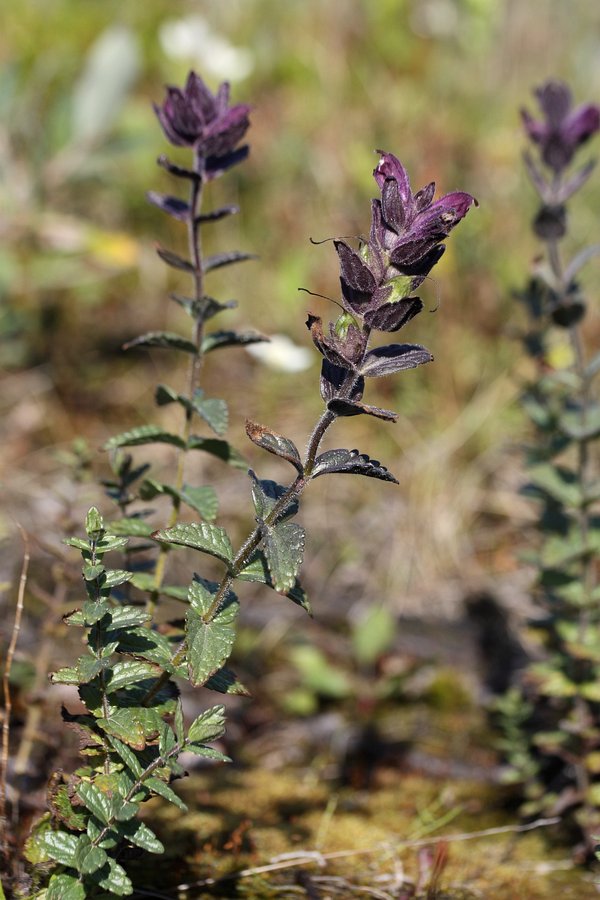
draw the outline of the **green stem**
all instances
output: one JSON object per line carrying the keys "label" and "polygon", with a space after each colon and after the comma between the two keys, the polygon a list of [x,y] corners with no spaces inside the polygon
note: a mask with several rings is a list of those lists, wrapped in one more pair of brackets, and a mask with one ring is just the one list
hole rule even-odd
{"label": "green stem", "polygon": [[[204,295],[204,276],[202,262],[202,250],[199,217],[202,202],[203,182],[200,178],[192,181],[187,224],[189,253],[194,267],[194,299],[199,308]],[[204,318],[196,312],[193,340],[196,350],[190,361],[188,380],[188,399],[192,401],[198,385],[203,359],[202,345],[204,337]],[[189,441],[194,410],[190,407],[185,409],[185,415],[181,436],[184,446],[179,449],[175,485],[177,495],[182,490],[184,481],[187,446]],[[149,614],[153,615],[164,579],[169,545],[162,544],[160,549],[155,569],[154,586],[146,607]],[[181,502],[178,495],[172,498],[172,507],[167,527],[172,527],[179,521]]]}

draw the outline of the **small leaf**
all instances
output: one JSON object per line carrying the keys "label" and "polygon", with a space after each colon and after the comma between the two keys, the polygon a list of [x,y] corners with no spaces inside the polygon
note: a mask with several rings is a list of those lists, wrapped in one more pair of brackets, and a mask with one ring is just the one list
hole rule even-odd
{"label": "small leaf", "polygon": [[164,431],[160,426],[150,425],[143,425],[122,433],[109,439],[104,445],[104,450],[112,450],[123,447],[135,446],[154,443],[168,443],[183,449],[185,445],[184,441],[178,436]]}
{"label": "small leaf", "polygon": [[112,711],[108,717],[99,717],[97,723],[107,734],[112,735],[137,750],[143,750],[146,746],[148,740],[156,737],[159,731],[161,720],[159,713],[154,709],[147,709],[139,707],[117,709]]}
{"label": "small leaf", "polygon": [[131,821],[120,827],[120,833],[131,843],[151,853],[160,854],[164,853],[165,849],[163,845],[152,831],[143,822]]}
{"label": "small leaf", "polygon": [[50,858],[66,866],[75,867],[75,856],[78,842],[78,838],[76,835],[64,832],[60,831],[47,831],[35,837],[36,845]]}
{"label": "small leaf", "polygon": [[405,369],[413,368],[432,361],[433,357],[431,353],[420,345],[400,344],[392,344],[381,347],[374,348],[367,353],[362,364],[360,371],[363,376],[372,377],[383,377]]}
{"label": "small leaf", "polygon": [[[583,497],[576,473],[566,467],[549,463],[544,463],[530,468],[528,472],[530,484],[546,493],[568,507],[578,507],[582,505]],[[523,492],[527,492],[528,484]]]}
{"label": "small leaf", "polygon": [[63,684],[78,685],[80,682],[79,673],[77,669],[73,667],[64,667],[50,674],[50,679],[52,683],[59,684]]}
{"label": "small leaf", "polygon": [[240,209],[239,206],[231,205],[218,208],[209,212],[198,215],[195,220],[197,223],[214,222],[219,220],[227,216],[239,213]]}
{"label": "small leaf", "polygon": [[[259,479],[251,469],[247,471],[252,481],[252,490],[253,500],[258,520],[263,521],[273,510],[276,505],[288,492],[288,488],[271,480]],[[295,515],[298,511],[298,499],[296,495],[291,495],[277,517],[277,522]]]}
{"label": "small leaf", "polygon": [[87,513],[85,525],[86,532],[90,540],[96,540],[102,537],[104,533],[103,521],[98,509],[92,506]]}
{"label": "small leaf", "polygon": [[589,406],[584,410],[575,409],[569,410],[562,415],[559,421],[559,426],[564,433],[576,440],[589,440],[600,435],[600,406],[595,404]]}
{"label": "small leaf", "polygon": [[334,398],[327,403],[327,408],[339,416],[353,416],[363,414],[369,415],[387,421],[397,421],[399,415],[392,411],[364,404],[360,402],[338,398]]}
{"label": "small leaf", "polygon": [[44,900],[85,900],[86,896],[85,888],[77,877],[64,873],[57,875],[52,875],[48,884]]}
{"label": "small leaf", "polygon": [[223,528],[206,523],[197,523],[187,524],[183,523],[155,533],[156,540],[192,548],[216,557],[227,564],[231,563],[233,559],[233,550],[230,539]]}
{"label": "small leaf", "polygon": [[202,391],[196,391],[191,406],[202,418],[216,434],[221,435],[225,433],[228,427],[229,413],[227,404],[224,400],[216,398],[204,398]]}
{"label": "small leaf", "polygon": [[177,334],[170,332],[155,331],[146,333],[123,344],[123,350],[127,350],[132,348],[141,346],[154,347],[164,349],[174,349],[181,350],[194,355],[198,354],[198,349],[193,342]]}
{"label": "small leaf", "polygon": [[123,570],[106,570],[104,579],[102,583],[102,589],[111,589],[125,583],[130,581],[133,573]]}
{"label": "small leaf", "polygon": [[142,608],[128,605],[113,608],[110,613],[111,619],[111,623],[109,627],[112,629],[121,628],[129,628],[144,624],[151,619],[151,615]]}
{"label": "small leaf", "polygon": [[226,667],[223,667],[216,672],[205,682],[204,687],[219,693],[244,696],[250,696],[250,692],[238,679],[235,673]]}
{"label": "small leaf", "polygon": [[[237,576],[238,580],[253,582],[258,582],[266,585],[274,590],[276,589],[270,574],[267,561],[264,552],[260,550],[255,552],[254,556],[250,562]],[[310,615],[312,615],[310,604],[306,593],[297,579],[292,587],[285,595],[295,603],[300,606]]]}
{"label": "small leaf", "polygon": [[223,735],[225,730],[225,708],[221,705],[217,705],[207,710],[197,717],[190,726],[187,737],[188,742],[205,743],[211,742],[217,739]]}
{"label": "small leaf", "polygon": [[293,441],[278,434],[265,426],[259,425],[246,420],[246,433],[251,441],[269,452],[282,458],[289,462],[295,467],[299,474],[303,474],[303,468],[299,452]]}
{"label": "small leaf", "polygon": [[75,856],[75,866],[80,873],[85,874],[90,874],[102,868],[107,863],[107,855],[105,851],[99,847],[92,845],[88,834],[82,834],[79,838]]}
{"label": "small leaf", "polygon": [[[110,530],[116,534],[125,535],[128,537],[138,537],[151,538],[154,530],[153,526],[140,517],[127,517],[122,519],[110,522],[109,525]],[[128,543],[125,539],[124,544]]]}
{"label": "small leaf", "polygon": [[172,267],[186,272],[192,274],[195,272],[195,268],[193,264],[174,253],[158,246],[156,251],[160,258],[168,265]]}
{"label": "small leaf", "polygon": [[[126,896],[133,893],[133,886],[124,869],[117,863],[112,858],[108,857],[109,872],[98,879],[98,884],[106,890],[117,896]],[[101,873],[97,873],[97,877]],[[105,871],[101,870],[102,874]]]}
{"label": "small leaf", "polygon": [[204,260],[202,268],[205,273],[215,269],[219,268],[239,262],[259,258],[254,254],[235,251],[226,253],[216,254],[208,257]]}
{"label": "small leaf", "polygon": [[370,459],[367,454],[360,454],[358,450],[337,449],[326,451],[318,456],[315,462],[312,477],[315,478],[322,474],[345,473],[363,475],[398,484],[397,480],[379,461]]}
{"label": "small leaf", "polygon": [[247,469],[247,462],[243,456],[227,441],[210,438],[204,438],[197,436],[191,436],[188,442],[188,449],[193,450],[200,450],[215,456],[235,468],[243,469]]}
{"label": "small leaf", "polygon": [[105,794],[92,782],[81,782],[77,789],[77,795],[89,811],[101,822],[106,825],[109,821],[113,812],[113,803],[111,798]]}
{"label": "small leaf", "polygon": [[221,669],[231,654],[236,634],[235,623],[239,608],[239,603],[233,591],[228,591],[217,611],[207,621],[218,585],[197,577],[189,588],[189,600],[190,606],[186,619],[186,654],[190,680],[194,686],[202,685],[212,676]]}
{"label": "small leaf", "polygon": [[156,777],[149,777],[144,782],[145,786],[163,798],[177,806],[182,812],[187,812],[187,807],[175,792],[170,787],[168,784]]}
{"label": "small leaf", "polygon": [[256,331],[217,331],[207,334],[202,343],[202,352],[207,353],[214,350],[230,346],[245,346],[262,342],[267,342],[269,338]]}
{"label": "small leaf", "polygon": [[270,573],[276,590],[282,593],[287,593],[294,585],[303,559],[305,535],[304,529],[297,524],[284,522],[273,527],[265,526],[263,530],[263,546]]}
{"label": "small leaf", "polygon": [[176,219],[180,221],[188,221],[190,214],[190,207],[188,203],[178,197],[163,195],[153,191],[150,191],[145,194],[148,201]]}
{"label": "small leaf", "polygon": [[149,663],[140,661],[127,660],[122,662],[117,662],[111,669],[110,677],[106,686],[106,690],[108,694],[114,693],[126,686],[146,679],[158,677],[161,674],[159,669]]}
{"label": "small leaf", "polygon": [[112,735],[108,735],[108,739],[114,750],[122,760],[137,780],[142,773],[143,767],[132,749]]}

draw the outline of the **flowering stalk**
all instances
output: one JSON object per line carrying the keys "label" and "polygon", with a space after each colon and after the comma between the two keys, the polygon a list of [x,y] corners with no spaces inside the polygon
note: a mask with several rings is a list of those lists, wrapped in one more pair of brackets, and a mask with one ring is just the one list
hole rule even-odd
{"label": "flowering stalk", "polygon": [[[587,361],[581,331],[586,308],[576,277],[584,264],[600,247],[589,247],[564,264],[561,243],[567,234],[567,203],[589,178],[595,163],[589,162],[573,174],[568,171],[579,147],[600,129],[600,109],[592,103],[573,109],[570,90],[563,83],[549,82],[535,92],[544,117],[537,121],[525,110],[522,115],[527,135],[539,149],[539,161],[527,151],[524,163],[541,202],[533,224],[534,232],[545,246],[545,264],[537,265],[537,274],[521,297],[529,310],[533,324],[525,344],[537,362],[538,378],[524,393],[524,405],[536,427],[538,442],[531,450],[528,491],[542,504],[538,527],[544,537],[536,564],[539,570],[537,596],[543,615],[534,623],[546,650],[546,660],[530,664],[524,675],[522,699],[532,713],[521,721],[518,770],[528,783],[526,813],[544,809],[551,814],[569,812],[580,827],[585,854],[591,850],[594,832],[600,824],[600,772],[595,762],[600,750],[600,622],[596,555],[600,547],[597,503],[599,484],[593,457],[594,444],[600,436],[599,408],[592,384],[600,366],[600,355]],[[567,333],[573,361],[569,369],[553,367],[549,354],[548,336],[554,327]]]}
{"label": "flowering stalk", "polygon": [[[231,213],[230,207],[203,215],[199,210],[203,185],[243,158],[248,150],[236,147],[247,126],[247,107],[229,107],[225,85],[213,96],[193,72],[183,90],[169,87],[166,102],[156,110],[166,135],[173,143],[194,148],[194,168],[186,170],[163,159],[161,165],[191,183],[190,201],[152,194],[151,201],[188,226],[189,261],[160,248],[164,262],[193,276],[193,296],[175,298],[190,314],[194,323],[194,341],[168,332],[150,332],[129,344],[176,348],[190,354],[189,395],[181,395],[161,384],[156,391],[158,405],[177,401],[186,415],[180,436],[147,424],[109,440],[110,450],[163,441],[178,448],[177,472],[173,486],[145,478],[138,493],[129,489],[147,473],[148,465],[134,466],[130,456],[117,461],[117,478],[106,485],[126,516],[106,527],[97,509],[88,511],[85,539],[73,538],[67,542],[81,552],[86,598],[80,608],[66,617],[67,624],[83,629],[85,649],[75,664],[52,673],[52,682],[76,686],[85,712],[63,711],[63,718],[79,735],[85,763],[70,776],[55,775],[48,796],[49,812],[34,826],[26,854],[33,867],[31,896],[46,900],[85,900],[88,896],[129,896],[134,888],[122,863],[121,848],[132,845],[158,855],[164,848],[149,826],[137,818],[142,803],[156,795],[185,809],[170,783],[186,773],[178,760],[184,751],[222,762],[226,757],[208,745],[224,734],[224,707],[211,706],[186,727],[177,680],[221,693],[248,693],[227,665],[233,647],[239,602],[232,588],[236,580],[263,583],[308,610],[308,600],[297,578],[304,554],[305,530],[292,520],[308,483],[324,474],[346,473],[397,482],[384,466],[353,449],[320,450],[324,435],[338,418],[362,414],[393,422],[398,414],[362,403],[366,378],[389,375],[431,361],[430,351],[418,345],[394,343],[370,349],[372,331],[397,332],[424,308],[419,298],[412,295],[445,250],[442,242],[475,201],[467,194],[454,192],[433,203],[433,184],[413,196],[406,172],[397,158],[384,152],[374,173],[381,197],[373,201],[370,238],[355,250],[343,241],[335,241],[341,269],[342,313],[325,333],[321,319],[309,313],[307,325],[322,360],[320,390],[325,407],[311,434],[303,461],[294,442],[267,427],[247,422],[249,440],[293,466],[295,476],[286,487],[249,472],[256,525],[236,553],[225,529],[212,523],[205,488],[184,484],[185,453],[194,448],[240,463],[226,441],[192,435],[192,422],[197,415],[219,434],[226,419],[223,401],[205,399],[197,386],[203,355],[211,349],[260,340],[256,333],[205,332],[205,322],[226,307],[204,293],[204,275],[213,268],[248,257],[237,252],[202,258],[198,226]],[[195,575],[187,590],[163,584],[165,552],[176,545],[192,548],[220,560],[225,570],[219,583]],[[105,568],[104,555],[124,549],[130,536],[148,539],[161,545],[158,565],[149,578],[139,565],[131,571]],[[130,503],[163,493],[172,498],[168,527],[156,533],[146,521],[146,510],[129,515]],[[166,593],[186,603],[185,625],[159,626],[152,618],[157,594]],[[143,609],[128,597],[127,584],[150,592],[151,601]],[[200,522],[186,523],[178,521],[182,502],[200,514]],[[125,558],[135,560],[134,549]]]}

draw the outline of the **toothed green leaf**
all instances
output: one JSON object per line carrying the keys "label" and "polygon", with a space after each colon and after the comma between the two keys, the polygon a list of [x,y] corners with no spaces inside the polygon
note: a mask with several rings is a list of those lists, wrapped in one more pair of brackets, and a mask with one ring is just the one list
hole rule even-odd
{"label": "toothed green leaf", "polygon": [[223,599],[219,608],[207,622],[217,588],[215,584],[197,578],[189,587],[189,600],[190,606],[186,619],[186,655],[190,680],[196,686],[203,684],[212,676],[221,669],[231,653],[235,638],[235,621],[239,608],[239,603],[234,593],[230,590]]}
{"label": "toothed green leaf", "polygon": [[142,425],[110,438],[104,445],[104,450],[112,450],[123,447],[128,447],[156,443],[167,443],[183,449],[186,443],[179,436],[167,432],[159,426],[151,425]]}
{"label": "toothed green leaf", "polygon": [[213,556],[228,564],[233,561],[233,549],[229,538],[223,528],[206,523],[196,523],[188,524],[184,523],[156,532],[155,536],[158,540],[195,549]]}
{"label": "toothed green leaf", "polygon": [[184,351],[191,354],[197,354],[197,348],[193,342],[177,334],[170,332],[155,331],[146,333],[130,341],[123,345],[123,349],[126,350],[139,346],[155,347],[165,349],[175,349]]}
{"label": "toothed green leaf", "polygon": [[294,586],[303,559],[305,535],[304,529],[297,524],[284,522],[272,527],[264,526],[263,531],[263,546],[269,570],[275,589],[282,593],[287,593]]}

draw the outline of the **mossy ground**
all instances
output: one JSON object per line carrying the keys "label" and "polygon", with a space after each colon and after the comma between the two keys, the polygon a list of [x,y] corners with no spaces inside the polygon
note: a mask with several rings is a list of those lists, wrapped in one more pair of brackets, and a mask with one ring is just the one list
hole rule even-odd
{"label": "mossy ground", "polygon": [[[516,816],[505,811],[506,795],[501,789],[467,781],[446,781],[390,769],[380,771],[370,790],[335,789],[312,769],[273,772],[252,768],[242,770],[225,767],[191,777],[181,788],[190,811],[187,815],[160,805],[148,813],[166,845],[166,856],[148,878],[148,857],[141,864],[136,880],[139,887],[152,885],[153,895],[185,898],[232,897],[261,898],[287,896],[362,896],[368,888],[380,897],[477,898],[544,900],[584,900],[599,896],[594,874],[571,866],[567,850],[558,844],[550,829],[467,838],[466,835],[492,827],[517,825]],[[448,857],[438,879],[426,872],[425,840],[435,857],[435,846],[445,837],[441,857]],[[281,859],[283,868],[260,872],[260,868],[287,854],[299,854],[295,860]],[[420,884],[417,894],[410,894],[411,885]]]}

